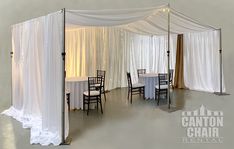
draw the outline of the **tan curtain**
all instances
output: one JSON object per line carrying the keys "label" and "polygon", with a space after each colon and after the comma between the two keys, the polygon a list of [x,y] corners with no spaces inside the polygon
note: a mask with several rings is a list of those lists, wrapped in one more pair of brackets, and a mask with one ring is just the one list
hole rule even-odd
{"label": "tan curtain", "polygon": [[179,34],[181,35],[178,35],[177,39],[177,43],[176,58],[175,72],[174,85],[175,88],[183,89],[186,88],[184,84],[184,67],[183,52],[183,34]]}

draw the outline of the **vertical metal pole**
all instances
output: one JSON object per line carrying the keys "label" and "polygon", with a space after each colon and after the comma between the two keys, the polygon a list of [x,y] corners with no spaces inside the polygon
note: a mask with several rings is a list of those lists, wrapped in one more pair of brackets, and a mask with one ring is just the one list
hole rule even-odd
{"label": "vertical metal pole", "polygon": [[13,51],[10,52],[11,62],[11,106],[13,106],[13,66],[12,68],[13,60]]}
{"label": "vertical metal pole", "polygon": [[63,42],[62,40],[63,45],[62,60],[63,58],[62,71],[63,71],[62,76],[63,86],[62,90],[63,88],[62,93],[63,95],[62,96],[63,100],[62,98],[62,144],[66,143],[65,142],[65,76],[66,78],[65,74],[66,76],[65,71],[65,51],[66,53],[65,48],[65,14],[66,16],[65,12],[66,14],[65,8],[62,10],[63,14],[63,36],[62,38]]}
{"label": "vertical metal pole", "polygon": [[65,63],[66,57],[65,59],[66,55],[66,37],[65,39],[66,35],[66,31],[65,33],[66,25],[66,12],[65,8],[62,10],[63,14],[63,35],[62,39],[63,47],[62,55],[63,63],[62,68],[63,66],[62,70],[63,70],[62,76],[63,80],[63,88],[62,95],[63,93],[62,98],[63,96],[62,103],[62,141],[61,145],[70,145],[72,138],[69,137],[65,138],[65,113],[66,105],[65,107],[66,102],[65,104],[66,92],[65,86],[66,72]]}
{"label": "vertical metal pole", "polygon": [[170,4],[168,4],[168,10],[167,8],[168,16],[168,46],[167,44],[168,48],[167,50],[168,64],[168,81],[167,79],[168,83],[167,98],[168,103],[168,107],[170,110],[170,103],[171,105],[170,96]]}
{"label": "vertical metal pole", "polygon": [[219,40],[220,45],[219,43],[220,47],[219,51],[220,59],[220,95],[224,94],[223,93],[222,82],[222,31],[220,27],[219,31],[220,41]]}

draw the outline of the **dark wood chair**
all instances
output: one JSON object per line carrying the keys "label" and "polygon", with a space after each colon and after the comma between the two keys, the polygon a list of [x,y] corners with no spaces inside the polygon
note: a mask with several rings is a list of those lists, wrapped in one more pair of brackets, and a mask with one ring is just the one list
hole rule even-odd
{"label": "dark wood chair", "polygon": [[139,94],[143,93],[143,97],[145,97],[144,93],[145,87],[145,85],[140,83],[134,84],[132,84],[131,76],[129,72],[127,72],[128,87],[128,101],[129,99],[129,95],[131,95],[130,98],[131,96],[130,101],[132,105],[132,95]]}
{"label": "dark wood chair", "polygon": [[66,99],[68,107],[68,111],[70,112],[70,92],[68,91],[66,91]]}
{"label": "dark wood chair", "polygon": [[139,77],[139,75],[144,74],[146,73],[146,69],[137,69],[138,79]]}
{"label": "dark wood chair", "polygon": [[[106,96],[105,91],[106,93],[105,88],[105,73],[107,73],[103,70],[97,70],[97,77],[102,77],[101,90],[101,94],[105,95],[104,96],[105,102],[106,100]],[[97,86],[98,86],[98,85],[97,84]]]}
{"label": "dark wood chair", "polygon": [[166,98],[167,96],[168,85],[167,76],[169,76],[165,73],[159,73],[158,76],[158,83],[155,87],[155,101],[156,99],[158,100],[157,105],[159,105],[160,95],[162,94],[166,94]]}
{"label": "dark wood chair", "polygon": [[101,110],[102,115],[103,113],[101,97],[101,89],[99,86],[98,91],[96,86],[98,83],[101,87],[102,77],[88,77],[88,91],[85,91],[83,94],[83,109],[85,112],[85,105],[88,105],[87,114],[87,115],[89,114],[90,106],[91,103],[96,103],[97,105],[97,111],[98,109],[98,104],[100,104]]}

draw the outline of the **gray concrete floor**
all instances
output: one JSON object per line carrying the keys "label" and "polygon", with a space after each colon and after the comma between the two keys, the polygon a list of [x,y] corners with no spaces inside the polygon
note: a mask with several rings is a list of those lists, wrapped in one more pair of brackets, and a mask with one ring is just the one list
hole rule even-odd
{"label": "gray concrete floor", "polygon": [[[20,123],[9,117],[0,115],[0,149],[34,149],[49,148],[94,149],[133,149],[173,149],[171,148],[179,149],[183,148],[190,149],[221,149],[219,148],[228,149],[233,148],[234,144],[234,119],[233,115],[234,103],[232,96],[216,96],[215,94],[185,90],[174,90],[172,97],[172,104],[176,107],[171,111],[167,110],[165,100],[161,102],[161,106],[156,106],[156,102],[153,100],[143,100],[139,95],[133,96],[133,105],[129,104],[127,97],[127,89],[117,89],[107,93],[107,101],[103,102],[104,110],[104,114],[102,114],[93,109],[88,117],[84,112],[79,110],[70,112],[70,135],[72,138],[72,143],[68,146],[51,146],[43,147],[39,145],[30,145],[29,141],[30,135],[29,129],[23,129]],[[220,136],[224,137],[222,144],[188,144],[182,143],[182,137],[186,136],[185,130],[181,124],[181,112],[185,110],[194,110],[200,107],[203,103],[210,110],[224,111],[224,127],[220,129],[221,133]],[[2,111],[10,106],[10,100],[2,100],[0,106],[0,111]]]}

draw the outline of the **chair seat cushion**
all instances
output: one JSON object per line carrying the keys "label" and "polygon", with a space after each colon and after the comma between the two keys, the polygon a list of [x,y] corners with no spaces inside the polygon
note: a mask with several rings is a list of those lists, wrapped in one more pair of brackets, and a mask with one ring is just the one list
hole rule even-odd
{"label": "chair seat cushion", "polygon": [[132,84],[132,87],[135,88],[144,87],[146,85],[139,83],[135,83],[137,84]]}
{"label": "chair seat cushion", "polygon": [[93,85],[96,87],[100,87],[102,85],[98,84]]}
{"label": "chair seat cushion", "polygon": [[[167,89],[168,87],[168,85],[166,84],[164,85],[160,85],[160,89]],[[158,89],[159,89],[159,85],[156,85],[155,88]]]}
{"label": "chair seat cushion", "polygon": [[65,92],[67,94],[71,93],[70,92],[70,90],[66,89]]}
{"label": "chair seat cushion", "polygon": [[[100,95],[100,92],[98,91],[90,91],[90,96],[96,96]],[[87,96],[89,96],[89,92],[87,91],[86,90],[83,94]]]}

